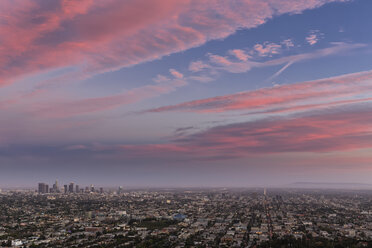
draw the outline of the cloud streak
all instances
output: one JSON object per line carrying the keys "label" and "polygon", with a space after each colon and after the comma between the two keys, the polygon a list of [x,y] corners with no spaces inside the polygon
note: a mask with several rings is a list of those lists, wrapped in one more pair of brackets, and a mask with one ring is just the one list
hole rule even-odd
{"label": "cloud streak", "polygon": [[280,112],[284,110],[287,112],[294,111],[298,111],[302,108],[308,110],[312,107],[321,107],[333,106],[339,104],[345,104],[345,101],[350,100],[362,99],[372,95],[372,71],[366,71],[357,73],[343,75],[335,77],[293,84],[278,86],[251,91],[237,93],[232,95],[220,96],[177,104],[148,110],[146,112],[182,111],[204,113],[215,113],[231,111],[247,111],[252,114],[274,112]]}
{"label": "cloud streak", "polygon": [[[305,53],[281,57],[260,62],[253,59],[248,59],[244,60],[240,59],[237,61],[230,57],[212,54],[208,54],[209,61],[199,61],[191,62],[189,68],[192,72],[196,72],[206,70],[213,72],[220,70],[221,71],[226,71],[232,73],[242,73],[250,71],[253,68],[258,68],[281,65],[284,64],[292,64],[298,62],[324,57],[332,55],[336,55],[342,52],[347,52],[352,50],[357,49],[363,48],[367,46],[366,44],[352,44],[340,42],[334,42],[329,48],[320,49],[310,53]],[[269,56],[266,54],[274,55],[279,53],[279,51],[273,53],[269,51],[259,53],[258,57],[262,57]],[[247,53],[251,53],[251,51],[240,50]],[[232,55],[236,57],[236,53]],[[282,45],[286,46],[285,44]]]}
{"label": "cloud streak", "polygon": [[294,0],[278,1],[274,0],[229,2],[214,0],[203,1],[187,0],[174,1],[168,0],[138,0],[122,1],[118,0],[98,1],[85,0],[76,2],[67,0],[60,0],[46,3],[41,1],[33,0],[19,1],[5,0],[0,2],[0,34],[1,38],[0,61],[0,85],[9,84],[20,78],[58,68],[75,66],[85,77],[160,58],[166,55],[202,45],[209,40],[225,38],[241,28],[252,28],[262,24],[275,16],[290,13],[299,13],[305,10],[319,7],[326,3],[342,1],[343,0],[320,0],[302,1]]}
{"label": "cloud streak", "polygon": [[[233,73],[243,73],[250,70],[254,67],[262,67],[280,65],[286,63],[281,69],[270,78],[271,79],[279,75],[293,63],[305,60],[334,54],[340,51],[346,51],[363,47],[363,44],[355,44],[337,43],[334,46],[316,51],[312,53],[301,54],[274,59],[263,62],[257,62],[249,60],[245,53],[240,50],[233,50],[228,52],[239,59],[239,61],[233,61],[229,57],[211,54],[209,54],[209,63],[200,61],[190,63],[191,75],[186,75],[172,68],[169,70],[169,76],[159,75],[152,80],[158,84],[152,85],[148,85],[132,89],[120,94],[108,96],[58,102],[39,103],[31,105],[33,114],[50,118],[54,117],[61,118],[102,111],[113,109],[122,105],[127,105],[172,92],[178,88],[188,85],[188,81],[196,81],[206,83],[212,81],[214,76],[210,71],[223,70]],[[245,100],[240,96],[235,98],[236,104],[243,104]],[[154,110],[150,110],[150,112],[157,112],[164,111],[167,107]],[[195,73],[209,69],[209,74],[206,72],[199,75]],[[227,110],[221,109],[222,110],[211,110],[209,112],[222,112]],[[1,104],[4,106],[12,103],[8,101]],[[251,98],[250,102],[256,99],[250,96],[246,96]],[[302,94],[299,89],[296,93]],[[209,110],[200,110],[208,113]],[[231,105],[229,110],[234,110]],[[281,103],[277,101],[271,104]],[[35,91],[43,91],[39,89]],[[236,101],[240,99],[240,103]]]}
{"label": "cloud streak", "polygon": [[[101,147],[91,146],[83,147],[89,151],[111,153],[121,159],[126,159],[155,161],[200,160],[222,160],[254,156],[262,154],[291,153],[320,153],[345,151],[372,147],[372,109],[370,105],[362,104],[351,104],[346,107],[334,107],[330,109],[281,117],[264,118],[260,120],[217,126],[191,134],[176,135],[174,141],[156,144],[99,146]],[[188,127],[187,130],[193,129]]]}
{"label": "cloud streak", "polygon": [[165,77],[161,79],[156,79],[159,83],[136,88],[124,92],[120,94],[103,97],[89,98],[71,101],[59,102],[49,102],[48,104],[42,103],[34,104],[31,111],[32,113],[45,118],[64,118],[101,111],[110,110],[120,106],[135,103],[146,99],[155,97],[172,92],[179,87],[183,87],[187,84],[178,74],[173,81]]}

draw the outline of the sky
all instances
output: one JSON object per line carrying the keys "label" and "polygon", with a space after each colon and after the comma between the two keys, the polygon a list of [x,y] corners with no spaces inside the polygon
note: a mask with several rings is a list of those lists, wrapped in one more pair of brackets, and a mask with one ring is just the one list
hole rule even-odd
{"label": "sky", "polygon": [[370,29],[372,22],[372,1],[368,0],[138,0],[80,0],[1,0],[0,5],[0,187],[31,186],[41,182],[62,181],[107,186],[122,185],[126,187],[240,187],[286,185],[297,182],[343,182],[372,183],[372,33]]}

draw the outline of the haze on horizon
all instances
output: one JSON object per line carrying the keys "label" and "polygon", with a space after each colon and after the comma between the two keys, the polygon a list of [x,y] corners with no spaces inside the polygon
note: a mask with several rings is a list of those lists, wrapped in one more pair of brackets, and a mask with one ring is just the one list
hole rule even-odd
{"label": "haze on horizon", "polygon": [[41,181],[52,183],[56,178],[64,182],[73,181],[82,185],[96,184],[104,186],[157,187],[242,187],[291,184],[296,182],[347,183],[372,184],[372,35],[370,31],[372,2],[367,0],[238,0],[234,1],[212,0],[111,0],[105,1],[83,0],[79,1],[65,0],[1,0],[0,5],[0,187],[31,186]]}

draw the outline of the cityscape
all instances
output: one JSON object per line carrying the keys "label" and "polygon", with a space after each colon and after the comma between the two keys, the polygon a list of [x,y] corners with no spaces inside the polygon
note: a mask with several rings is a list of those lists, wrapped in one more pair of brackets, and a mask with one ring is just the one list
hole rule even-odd
{"label": "cityscape", "polygon": [[0,195],[0,247],[258,247],[372,247],[372,191],[360,190],[256,188],[174,189],[146,189],[128,190],[121,187],[96,190],[93,186],[75,190],[72,183],[66,187],[59,188],[57,182],[46,192],[46,184],[40,183],[37,190],[15,190],[3,191]]}
{"label": "cityscape", "polygon": [[[54,193],[56,194],[61,193],[65,193],[63,194],[70,193],[104,193],[104,191],[103,187],[98,188],[100,189],[95,189],[94,185],[92,184],[89,186],[84,187],[86,188],[80,188],[79,185],[76,185],[72,182],[68,184],[63,185],[63,188],[59,187],[58,181],[57,179],[51,188],[47,183],[38,183],[38,188],[37,192],[41,194]],[[123,187],[119,186],[119,189],[118,194],[122,188]]]}
{"label": "cityscape", "polygon": [[355,248],[372,247],[372,0],[0,0],[0,248]]}

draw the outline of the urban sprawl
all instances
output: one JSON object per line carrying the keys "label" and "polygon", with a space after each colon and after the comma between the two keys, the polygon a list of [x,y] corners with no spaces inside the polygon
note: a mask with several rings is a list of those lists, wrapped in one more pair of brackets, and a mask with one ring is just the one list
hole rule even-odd
{"label": "urban sprawl", "polygon": [[0,194],[0,247],[216,247],[372,247],[372,191],[348,191],[305,189],[165,189],[130,190],[121,187],[115,188],[96,188],[92,185],[80,188],[72,183],[61,186],[56,182],[51,186],[39,182],[37,190],[3,190]]}

